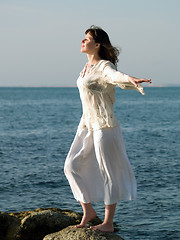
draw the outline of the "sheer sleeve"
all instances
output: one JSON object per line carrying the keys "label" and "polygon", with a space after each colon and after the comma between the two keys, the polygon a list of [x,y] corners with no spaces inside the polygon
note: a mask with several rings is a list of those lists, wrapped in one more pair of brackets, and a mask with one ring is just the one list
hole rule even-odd
{"label": "sheer sleeve", "polygon": [[116,68],[114,64],[108,61],[104,64],[103,74],[105,78],[107,83],[114,85],[116,85],[123,89],[130,89],[138,91],[143,95],[145,94],[145,93],[142,86],[139,83],[137,87],[132,84],[128,79],[129,76],[121,72],[116,70]]}

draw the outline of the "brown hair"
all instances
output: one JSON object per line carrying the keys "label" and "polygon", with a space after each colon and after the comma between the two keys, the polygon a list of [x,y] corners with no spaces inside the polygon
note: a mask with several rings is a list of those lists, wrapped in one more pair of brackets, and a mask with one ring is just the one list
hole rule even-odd
{"label": "brown hair", "polygon": [[111,61],[117,68],[117,66],[119,51],[116,47],[113,47],[111,43],[108,35],[102,28],[92,25],[90,28],[85,31],[85,34],[89,33],[92,36],[96,43],[99,43],[100,45],[99,55],[101,59],[107,60]]}

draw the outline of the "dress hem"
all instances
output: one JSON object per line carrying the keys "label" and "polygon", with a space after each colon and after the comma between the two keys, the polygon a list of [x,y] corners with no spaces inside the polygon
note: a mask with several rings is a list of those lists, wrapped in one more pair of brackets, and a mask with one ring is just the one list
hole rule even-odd
{"label": "dress hem", "polygon": [[104,204],[109,205],[111,205],[119,202],[120,201],[132,201],[137,199],[137,197],[132,197],[134,198],[128,198],[120,199],[114,202],[114,201],[111,203],[107,203],[103,200],[95,200],[87,201],[87,202],[79,200],[75,198],[76,201],[81,202],[85,204],[92,203],[104,202]]}

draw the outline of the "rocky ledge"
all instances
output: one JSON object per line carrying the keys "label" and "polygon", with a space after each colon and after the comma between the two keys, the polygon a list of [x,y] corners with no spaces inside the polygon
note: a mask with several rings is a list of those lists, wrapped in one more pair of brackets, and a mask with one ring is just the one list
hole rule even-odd
{"label": "rocky ledge", "polygon": [[[3,240],[87,240],[122,240],[122,238],[112,233],[105,233],[93,230],[88,227],[79,229],[74,228],[72,225],[79,224],[82,216],[82,214],[78,213],[68,210],[63,210],[56,208],[46,208],[44,209],[40,208],[32,211],[17,212],[11,213],[0,212],[0,239]],[[96,217],[96,218],[89,222],[89,226],[94,225],[101,223],[100,219]]]}

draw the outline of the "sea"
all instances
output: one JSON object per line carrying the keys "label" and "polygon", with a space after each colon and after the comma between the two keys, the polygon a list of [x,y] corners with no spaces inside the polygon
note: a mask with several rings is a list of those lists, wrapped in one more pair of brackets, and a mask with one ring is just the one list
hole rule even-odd
{"label": "sea", "polygon": [[[23,88],[0,87],[0,211],[7,212],[23,211],[39,208],[56,207],[62,209],[70,209],[78,212],[82,212],[80,205],[74,198],[63,170],[65,160],[77,129],[82,112],[78,89],[74,87],[66,87]],[[116,234],[127,240],[171,240],[180,239],[180,113],[180,87],[146,87],[144,96],[135,91],[116,88],[116,101],[114,110],[122,131],[129,159],[131,163],[137,180],[138,196],[136,200],[118,202],[114,220],[117,230]],[[93,205],[102,220],[104,216],[104,203],[94,203]]]}

